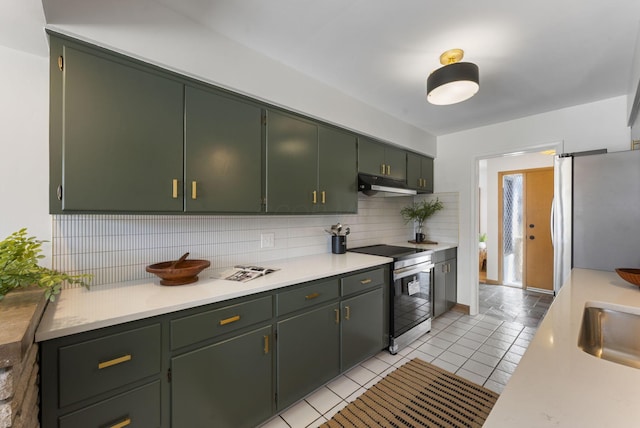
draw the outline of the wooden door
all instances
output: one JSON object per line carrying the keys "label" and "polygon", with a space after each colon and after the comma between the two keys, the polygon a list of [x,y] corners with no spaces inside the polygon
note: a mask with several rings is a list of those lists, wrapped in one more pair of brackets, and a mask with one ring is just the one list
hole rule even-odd
{"label": "wooden door", "polygon": [[546,290],[553,290],[553,248],[551,240],[550,219],[551,208],[553,197],[554,179],[553,168],[542,168],[526,171],[524,179],[525,217],[525,234],[524,245],[525,269],[524,276],[525,286]]}

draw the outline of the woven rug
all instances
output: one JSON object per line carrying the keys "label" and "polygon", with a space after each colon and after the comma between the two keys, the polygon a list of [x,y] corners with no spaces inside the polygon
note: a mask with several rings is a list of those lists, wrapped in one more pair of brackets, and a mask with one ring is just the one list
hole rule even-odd
{"label": "woven rug", "polygon": [[352,427],[481,427],[499,396],[497,393],[419,359],[413,359],[388,375],[355,400],[348,405],[321,427],[325,428]]}

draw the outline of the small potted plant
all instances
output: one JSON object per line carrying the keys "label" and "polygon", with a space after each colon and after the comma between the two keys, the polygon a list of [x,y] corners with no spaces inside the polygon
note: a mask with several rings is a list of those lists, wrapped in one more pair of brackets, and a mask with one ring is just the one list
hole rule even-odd
{"label": "small potted plant", "polygon": [[93,276],[88,274],[70,275],[37,265],[39,260],[45,257],[41,253],[41,245],[44,241],[38,240],[34,237],[28,237],[25,227],[0,242],[0,301],[7,293],[16,288],[35,285],[45,289],[45,296],[49,301],[54,301],[56,295],[60,293],[62,282],[80,284],[88,288],[88,284],[84,282]]}
{"label": "small potted plant", "polygon": [[486,243],[487,237],[486,233],[484,233],[479,236],[479,248],[482,249],[486,249]]}
{"label": "small potted plant", "polygon": [[416,242],[423,242],[425,239],[425,235],[423,231],[424,221],[438,211],[443,209],[443,205],[437,197],[435,200],[418,202],[414,203],[403,208],[400,212],[405,222],[413,221],[417,224],[416,233]]}

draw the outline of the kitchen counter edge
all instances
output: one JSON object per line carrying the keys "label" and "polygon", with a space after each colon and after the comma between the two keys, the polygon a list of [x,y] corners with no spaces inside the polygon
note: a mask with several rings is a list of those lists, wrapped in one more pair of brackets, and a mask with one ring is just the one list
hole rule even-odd
{"label": "kitchen counter edge", "polygon": [[199,281],[192,284],[177,286],[164,286],[155,278],[96,286],[88,290],[84,288],[63,289],[56,302],[48,304],[35,335],[35,340],[39,342],[160,315],[209,304],[246,296],[319,279],[384,265],[393,262],[390,258],[348,252],[340,255],[324,254],[265,262],[263,266],[278,269],[277,271],[244,283],[222,279],[229,269],[223,269],[200,273]]}

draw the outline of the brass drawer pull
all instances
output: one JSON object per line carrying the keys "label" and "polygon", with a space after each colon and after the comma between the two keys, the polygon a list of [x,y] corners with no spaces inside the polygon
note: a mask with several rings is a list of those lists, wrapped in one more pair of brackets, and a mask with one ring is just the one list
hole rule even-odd
{"label": "brass drawer pull", "polygon": [[305,296],[306,301],[307,300],[311,300],[316,298],[320,296],[320,295],[321,294],[316,292]]}
{"label": "brass drawer pull", "polygon": [[269,336],[267,335],[266,335],[262,337],[264,337],[264,354],[268,354],[269,352]]}
{"label": "brass drawer pull", "polygon": [[386,171],[387,175],[391,175],[391,167],[392,166],[388,165],[386,167],[387,173]]}
{"label": "brass drawer pull", "polygon": [[385,164],[381,164],[381,174],[384,175],[386,171],[386,166]]}
{"label": "brass drawer pull", "polygon": [[313,204],[317,204],[317,192],[315,189],[312,193],[312,202]]}
{"label": "brass drawer pull", "polygon": [[321,203],[324,204],[326,203],[326,193],[327,192],[323,191],[321,193]]}
{"label": "brass drawer pull", "polygon": [[222,326],[235,322],[240,320],[240,315],[238,315],[225,319],[219,321],[219,325]]}
{"label": "brass drawer pull", "polygon": [[350,320],[350,308],[349,306],[345,306],[345,320]]}
{"label": "brass drawer pull", "polygon": [[172,182],[172,197],[175,199],[179,198],[178,197],[178,179],[173,179]]}
{"label": "brass drawer pull", "polygon": [[118,358],[102,362],[98,364],[98,368],[99,370],[113,366],[119,364],[132,360],[132,356],[131,354],[127,354]]}
{"label": "brass drawer pull", "polygon": [[197,183],[196,181],[192,181],[192,198],[193,200],[197,199]]}
{"label": "brass drawer pull", "polygon": [[340,313],[339,309],[334,309],[335,313],[335,323],[338,324],[339,324],[340,320]]}
{"label": "brass drawer pull", "polygon": [[372,279],[368,278],[366,279],[360,280],[361,284],[364,284],[362,285],[368,284],[372,282]]}
{"label": "brass drawer pull", "polygon": [[127,418],[120,422],[116,424],[111,426],[110,428],[122,428],[130,425],[131,424],[131,420],[128,416]]}

